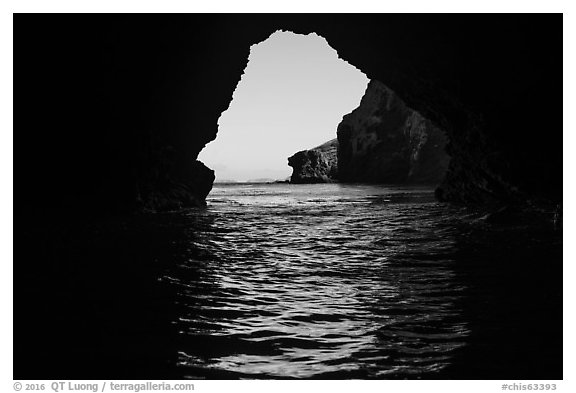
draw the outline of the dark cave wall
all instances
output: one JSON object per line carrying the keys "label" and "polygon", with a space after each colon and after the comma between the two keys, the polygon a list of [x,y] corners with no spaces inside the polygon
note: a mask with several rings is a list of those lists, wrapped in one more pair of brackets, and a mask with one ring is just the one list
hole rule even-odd
{"label": "dark cave wall", "polygon": [[562,201],[562,15],[370,15],[363,26],[356,25],[343,35],[330,29],[317,29],[338,52],[340,56],[366,73],[369,78],[381,81],[392,89],[410,106],[445,130],[449,139],[447,150],[452,159],[444,181],[436,192],[440,199],[467,204],[489,204]]}
{"label": "dark cave wall", "polygon": [[195,161],[199,150],[216,136],[218,117],[227,107],[247,62],[250,46],[267,38],[274,30],[283,29],[301,33],[315,32],[326,38],[342,58],[391,88],[410,106],[445,130],[450,141],[447,149],[452,158],[448,174],[437,194],[444,199],[465,203],[525,201],[529,199],[562,200],[562,15],[117,15],[18,15],[14,15],[14,125],[19,145],[17,203],[38,209],[89,207],[90,211],[121,212],[133,209],[168,209],[200,204],[211,187],[211,172]]}

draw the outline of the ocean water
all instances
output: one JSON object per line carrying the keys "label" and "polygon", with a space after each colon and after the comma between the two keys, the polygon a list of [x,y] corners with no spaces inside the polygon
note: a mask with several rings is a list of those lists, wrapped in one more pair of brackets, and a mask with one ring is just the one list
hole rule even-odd
{"label": "ocean water", "polygon": [[163,279],[177,288],[180,314],[175,320],[183,349],[178,351],[178,366],[186,377],[275,378],[414,378],[435,374],[450,366],[458,349],[466,346],[471,332],[460,301],[466,294],[466,284],[458,279],[454,270],[458,225],[467,211],[437,202],[431,189],[329,184],[317,185],[254,184],[216,185],[207,199],[208,208],[186,212],[191,224],[187,258],[167,272]]}
{"label": "ocean water", "polygon": [[15,265],[14,379],[167,379],[308,378],[325,379],[368,378],[397,379],[562,379],[562,231],[547,220],[522,220],[498,226],[481,219],[485,212],[436,202],[430,189],[357,185],[217,184],[208,197],[207,207],[147,215],[86,218],[81,210],[70,217],[53,216],[41,219],[33,215],[21,222],[19,257],[28,263]]}

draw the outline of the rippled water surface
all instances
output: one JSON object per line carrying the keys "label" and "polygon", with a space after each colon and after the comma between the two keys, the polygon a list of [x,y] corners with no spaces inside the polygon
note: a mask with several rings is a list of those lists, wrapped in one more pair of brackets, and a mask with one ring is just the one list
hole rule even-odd
{"label": "rippled water surface", "polygon": [[460,210],[435,202],[431,190],[336,185],[216,185],[208,199],[208,208],[187,213],[192,223],[186,261],[167,273],[164,279],[177,287],[181,314],[176,322],[184,344],[179,354],[179,366],[192,378],[214,375],[234,377],[296,377],[300,378],[355,377],[412,377],[441,370],[450,364],[454,351],[465,345],[469,330],[457,304],[465,287],[455,281],[453,269],[454,224],[459,218]]}
{"label": "rippled water surface", "polygon": [[81,209],[63,217],[58,210],[41,218],[32,213],[19,223],[19,257],[22,262],[15,265],[14,379],[226,379],[248,378],[391,379],[563,379],[563,281],[562,228],[554,223],[555,211],[487,214],[486,209],[462,208],[436,202],[430,190],[347,185],[236,184],[214,186],[206,208],[129,216],[86,216]]}

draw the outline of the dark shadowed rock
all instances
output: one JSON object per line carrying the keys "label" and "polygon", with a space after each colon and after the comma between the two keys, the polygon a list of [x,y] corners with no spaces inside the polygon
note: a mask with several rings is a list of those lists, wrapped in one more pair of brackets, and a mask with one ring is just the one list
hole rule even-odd
{"label": "dark shadowed rock", "polygon": [[444,177],[450,159],[445,150],[447,140],[443,131],[436,127],[431,122],[409,107],[390,89],[380,82],[373,80],[369,84],[358,108],[344,117],[338,128],[339,149],[338,153],[339,179],[344,182],[392,183],[427,184],[438,185]]}
{"label": "dark shadowed rock", "polygon": [[178,171],[170,171],[157,168],[150,173],[154,174],[145,182],[143,187],[137,195],[138,205],[138,210],[151,211],[166,211],[177,210],[189,207],[200,207],[206,205],[205,199],[212,188],[215,176],[214,171],[206,167],[201,161],[196,161]]}
{"label": "dark shadowed rock", "polygon": [[337,181],[338,163],[337,159],[338,143],[336,138],[313,149],[301,151],[288,158],[288,165],[293,168],[293,173],[290,182],[299,184],[308,183],[325,183]]}

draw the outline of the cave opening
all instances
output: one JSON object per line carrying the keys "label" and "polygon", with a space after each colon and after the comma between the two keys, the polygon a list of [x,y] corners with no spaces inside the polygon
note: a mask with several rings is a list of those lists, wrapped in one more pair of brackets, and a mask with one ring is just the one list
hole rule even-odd
{"label": "cave opening", "polygon": [[314,33],[305,35],[284,31],[276,31],[267,39],[251,46],[247,65],[233,95],[229,108],[222,113],[218,121],[218,137],[206,146],[199,155],[199,159],[215,171],[216,182],[259,182],[285,180],[289,178],[292,170],[287,164],[288,157],[305,148],[311,148],[335,139],[337,127],[343,116],[357,107],[365,91],[369,81],[365,74],[340,58],[337,53],[324,38]]}
{"label": "cave opening", "polygon": [[200,152],[199,159],[214,170],[216,183],[260,183],[281,182],[302,183],[365,183],[395,185],[401,184],[438,186],[445,176],[450,159],[446,151],[447,135],[432,122],[410,107],[390,88],[378,80],[370,80],[363,72],[341,58],[323,37],[315,33],[305,35],[278,30],[263,41],[251,46],[246,66],[227,109],[220,114],[217,137]]}

